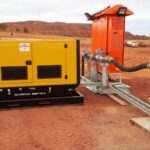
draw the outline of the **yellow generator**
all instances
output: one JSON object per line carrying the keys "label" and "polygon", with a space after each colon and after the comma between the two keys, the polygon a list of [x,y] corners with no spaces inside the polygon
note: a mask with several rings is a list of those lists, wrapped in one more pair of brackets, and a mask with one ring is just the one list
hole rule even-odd
{"label": "yellow generator", "polygon": [[0,43],[0,108],[7,107],[29,106],[40,105],[55,104],[78,103],[83,103],[83,97],[74,89],[79,85],[80,81],[80,45],[79,40],[1,40]]}

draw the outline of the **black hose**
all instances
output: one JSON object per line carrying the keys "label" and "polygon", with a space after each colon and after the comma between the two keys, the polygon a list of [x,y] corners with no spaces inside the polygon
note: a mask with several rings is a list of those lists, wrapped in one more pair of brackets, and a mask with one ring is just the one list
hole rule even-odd
{"label": "black hose", "polygon": [[133,72],[138,71],[144,69],[150,68],[150,63],[144,63],[136,66],[130,67],[124,67],[119,64],[116,60],[112,59],[111,62],[113,64],[119,69],[126,72]]}

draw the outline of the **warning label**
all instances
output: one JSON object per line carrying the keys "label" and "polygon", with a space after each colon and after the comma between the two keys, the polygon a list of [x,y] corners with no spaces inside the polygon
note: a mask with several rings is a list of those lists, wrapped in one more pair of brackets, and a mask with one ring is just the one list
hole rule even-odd
{"label": "warning label", "polygon": [[26,52],[30,51],[30,43],[19,43],[19,50],[22,52]]}

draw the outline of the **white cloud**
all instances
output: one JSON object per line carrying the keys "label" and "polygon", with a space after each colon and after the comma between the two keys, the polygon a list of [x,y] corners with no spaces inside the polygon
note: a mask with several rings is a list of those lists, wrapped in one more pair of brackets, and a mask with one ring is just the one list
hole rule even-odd
{"label": "white cloud", "polygon": [[51,22],[51,21],[76,22],[87,22],[85,17],[84,16],[84,12],[88,12],[93,13],[109,5],[119,4],[123,4],[129,8],[134,11],[135,15],[128,17],[127,22],[127,30],[131,31],[138,34],[145,34],[150,35],[150,17],[149,12],[150,1],[146,0],[145,1],[135,0],[88,0],[84,1],[78,0],[29,0],[6,0],[1,2],[0,9],[0,22],[5,22],[27,20],[41,20]]}

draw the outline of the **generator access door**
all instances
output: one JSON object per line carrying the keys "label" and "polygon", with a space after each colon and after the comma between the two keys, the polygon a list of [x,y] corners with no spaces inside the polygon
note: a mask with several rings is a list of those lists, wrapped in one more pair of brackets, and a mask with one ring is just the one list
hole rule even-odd
{"label": "generator access door", "polygon": [[49,84],[53,85],[63,84],[66,82],[67,74],[67,58],[66,60],[67,54],[67,43],[63,41],[58,41],[60,40],[55,41],[51,40],[53,41],[42,41],[34,42],[32,46],[33,50],[33,81],[39,84],[44,83],[45,85],[49,85]]}
{"label": "generator access door", "polygon": [[6,86],[11,86],[11,84],[14,84],[19,82],[24,83],[28,82],[32,82],[32,66],[31,47],[31,43],[27,43],[18,41],[12,41],[9,40],[5,41],[0,41],[0,77],[0,81],[1,85],[10,83]]}

